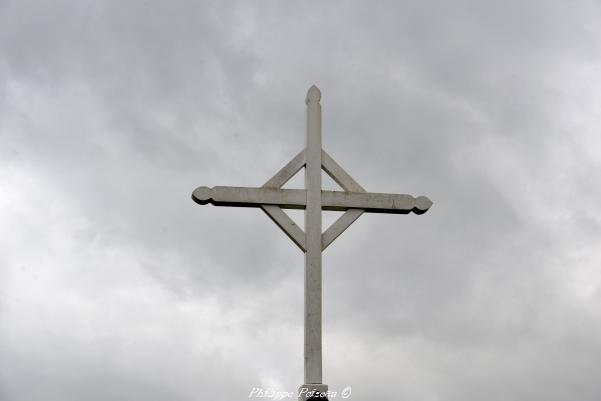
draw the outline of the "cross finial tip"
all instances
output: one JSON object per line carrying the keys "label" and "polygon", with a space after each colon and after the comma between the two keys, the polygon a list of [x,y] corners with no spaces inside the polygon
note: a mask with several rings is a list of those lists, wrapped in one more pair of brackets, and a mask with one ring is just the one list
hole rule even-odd
{"label": "cross finial tip", "polygon": [[321,98],[321,92],[317,86],[316,85],[312,85],[309,89],[307,93],[306,99],[306,103],[319,102]]}

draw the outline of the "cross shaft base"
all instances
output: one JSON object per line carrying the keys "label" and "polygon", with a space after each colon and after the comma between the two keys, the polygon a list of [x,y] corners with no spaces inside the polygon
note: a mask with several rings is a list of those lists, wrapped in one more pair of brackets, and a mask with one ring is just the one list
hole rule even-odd
{"label": "cross shaft base", "polygon": [[324,384],[304,384],[299,387],[298,393],[299,395],[298,401],[316,400],[327,401],[326,396],[328,392],[328,385]]}

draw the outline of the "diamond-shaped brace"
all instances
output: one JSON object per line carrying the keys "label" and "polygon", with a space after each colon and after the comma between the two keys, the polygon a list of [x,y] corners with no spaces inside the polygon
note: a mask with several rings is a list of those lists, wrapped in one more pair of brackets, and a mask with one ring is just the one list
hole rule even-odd
{"label": "diamond-shaped brace", "polygon": [[[304,252],[306,251],[306,238],[305,233],[278,205],[261,205],[261,208],[282,231]],[[366,192],[358,183],[322,149],[322,169],[342,188],[348,192]],[[345,213],[336,220],[322,235],[322,250],[326,249],[329,245],[357,219],[364,211],[363,209],[348,209]],[[305,155],[304,149],[262,186],[265,188],[280,188],[305,166],[306,162]]]}

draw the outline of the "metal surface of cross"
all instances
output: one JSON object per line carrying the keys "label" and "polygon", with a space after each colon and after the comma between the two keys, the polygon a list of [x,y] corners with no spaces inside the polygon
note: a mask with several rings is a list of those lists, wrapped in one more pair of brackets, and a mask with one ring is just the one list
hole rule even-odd
{"label": "metal surface of cross", "polygon": [[[322,381],[322,283],[321,262],[322,251],[327,247],[364,212],[406,214],[412,212],[419,214],[425,213],[433,204],[427,197],[398,194],[368,193],[322,149],[320,90],[312,85],[306,96],[307,111],[306,116],[306,148],[302,151],[260,188],[240,187],[198,187],[192,194],[193,201],[203,205],[209,203],[218,206],[260,207],[305,254],[304,335],[304,384],[300,387],[301,399],[309,398],[311,391],[327,392],[327,386]],[[282,189],[281,187],[305,166],[305,189]],[[322,210],[345,211],[343,215],[322,233]],[[322,191],[321,174],[322,168],[345,191]],[[282,209],[305,209],[305,228],[304,232]]]}

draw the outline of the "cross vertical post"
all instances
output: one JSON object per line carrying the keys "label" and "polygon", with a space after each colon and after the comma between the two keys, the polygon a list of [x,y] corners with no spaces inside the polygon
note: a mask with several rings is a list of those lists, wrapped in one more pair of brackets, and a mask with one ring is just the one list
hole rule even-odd
{"label": "cross vertical post", "polygon": [[307,93],[306,102],[307,107],[306,112],[306,158],[305,177],[306,197],[305,222],[306,244],[305,260],[304,327],[304,374],[305,384],[322,384],[322,265],[322,215],[321,194],[322,148],[320,91],[316,86],[312,86]]}

